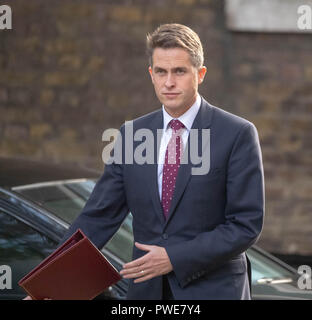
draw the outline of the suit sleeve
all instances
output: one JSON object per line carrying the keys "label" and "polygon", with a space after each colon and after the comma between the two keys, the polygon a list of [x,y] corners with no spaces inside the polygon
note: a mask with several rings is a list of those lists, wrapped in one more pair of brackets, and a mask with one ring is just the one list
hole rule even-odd
{"label": "suit sleeve", "polygon": [[114,234],[116,232],[127,215],[129,211],[126,200],[123,178],[123,168],[122,164],[113,163],[111,164],[106,164],[105,167],[104,173],[96,184],[84,208],[80,214],[72,224],[64,236],[60,243],[65,242],[79,227],[88,237],[98,248],[102,248]]}
{"label": "suit sleeve", "polygon": [[227,173],[226,190],[225,222],[219,225],[211,231],[201,233],[192,240],[166,247],[168,255],[173,266],[173,270],[181,286],[184,287],[190,282],[195,279],[200,275],[206,274],[216,269],[230,259],[242,253],[255,243],[259,236],[263,226],[264,210],[264,184],[262,160],[260,146],[257,131],[253,124],[247,123],[239,132],[232,149],[228,163]]}

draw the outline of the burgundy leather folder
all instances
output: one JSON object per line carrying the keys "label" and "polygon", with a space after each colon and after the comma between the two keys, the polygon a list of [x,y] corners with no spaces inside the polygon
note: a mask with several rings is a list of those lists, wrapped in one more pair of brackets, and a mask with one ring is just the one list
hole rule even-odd
{"label": "burgundy leather folder", "polygon": [[83,233],[80,228],[63,244],[29,273],[19,281],[19,285],[35,300],[47,298],[58,300],[90,300],[94,298],[107,288],[121,279],[121,277],[117,271],[105,257]]}

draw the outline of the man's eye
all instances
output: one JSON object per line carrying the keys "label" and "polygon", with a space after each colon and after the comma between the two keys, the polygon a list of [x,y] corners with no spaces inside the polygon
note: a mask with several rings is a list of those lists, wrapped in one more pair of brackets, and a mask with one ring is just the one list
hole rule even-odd
{"label": "man's eye", "polygon": [[156,70],[156,73],[160,74],[164,74],[166,72],[163,70]]}
{"label": "man's eye", "polygon": [[181,75],[185,74],[185,70],[181,69],[179,69],[175,72],[179,75]]}

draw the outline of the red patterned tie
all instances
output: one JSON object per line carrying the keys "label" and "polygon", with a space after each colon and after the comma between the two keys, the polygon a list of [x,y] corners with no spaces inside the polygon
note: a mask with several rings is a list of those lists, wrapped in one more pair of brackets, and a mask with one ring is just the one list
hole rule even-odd
{"label": "red patterned tie", "polygon": [[162,205],[164,213],[165,218],[167,219],[173,194],[174,192],[177,174],[180,166],[180,159],[183,152],[183,144],[181,135],[182,135],[183,130],[180,130],[185,126],[178,120],[170,120],[169,125],[172,129],[172,135],[168,144],[165,156],[165,160],[163,168],[162,187]]}

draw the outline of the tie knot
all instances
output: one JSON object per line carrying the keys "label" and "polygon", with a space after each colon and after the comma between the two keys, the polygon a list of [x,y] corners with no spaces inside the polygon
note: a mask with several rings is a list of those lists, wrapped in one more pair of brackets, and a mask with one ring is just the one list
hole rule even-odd
{"label": "tie knot", "polygon": [[181,122],[178,120],[172,120],[169,122],[169,126],[175,131],[177,131],[185,127],[182,122]]}

